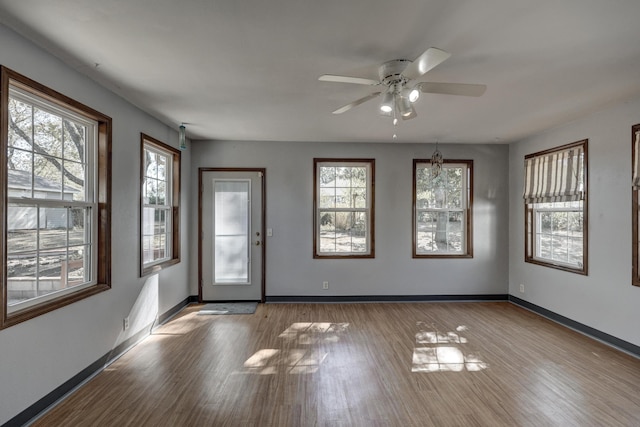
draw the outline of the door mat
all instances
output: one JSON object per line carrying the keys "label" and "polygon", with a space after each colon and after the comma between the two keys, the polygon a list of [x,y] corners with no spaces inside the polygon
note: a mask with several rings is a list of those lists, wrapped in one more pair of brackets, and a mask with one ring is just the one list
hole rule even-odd
{"label": "door mat", "polygon": [[242,314],[254,314],[257,307],[258,302],[237,302],[235,303],[213,303],[207,304],[197,313],[200,315],[219,315]]}

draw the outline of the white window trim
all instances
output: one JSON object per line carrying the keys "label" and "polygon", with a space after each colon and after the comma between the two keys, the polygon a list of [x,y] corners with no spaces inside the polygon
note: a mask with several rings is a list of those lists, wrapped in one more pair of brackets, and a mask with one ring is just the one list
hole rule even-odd
{"label": "white window trim", "polygon": [[[314,202],[315,208],[315,225],[314,229],[315,237],[314,257],[319,258],[372,258],[374,254],[373,241],[372,237],[374,224],[373,215],[374,197],[373,190],[375,160],[371,159],[316,159],[315,175],[315,198]],[[321,187],[320,174],[320,170],[324,167],[362,167],[366,168],[366,207],[362,208],[322,208],[320,205],[320,191]],[[367,218],[366,234],[365,239],[366,251],[360,252],[325,252],[321,250],[321,213],[326,211],[334,212],[361,213],[365,213]]]}
{"label": "white window trim", "polygon": [[[88,208],[90,212],[89,223],[85,225],[85,233],[90,233],[89,241],[87,245],[90,249],[90,258],[87,266],[89,279],[83,283],[15,303],[6,305],[6,313],[10,315],[74,293],[97,284],[97,274],[98,252],[96,244],[98,240],[98,229],[95,225],[98,220],[98,204],[95,196],[97,192],[97,178],[96,174],[97,166],[96,147],[97,141],[98,125],[96,121],[90,120],[63,107],[47,101],[41,97],[14,86],[9,83],[9,98],[31,105],[56,116],[81,124],[87,128],[87,132],[85,144],[85,159],[81,159],[85,166],[84,186],[85,194],[85,201],[78,201],[59,199],[43,199],[35,197],[7,197],[8,206],[15,204],[31,205],[35,208],[43,207],[58,208]],[[32,164],[31,173],[31,193],[35,194],[34,188],[35,182]],[[36,254],[42,249],[37,245]],[[64,179],[61,185],[64,192]],[[62,160],[63,158],[52,156]]]}
{"label": "white window trim", "polygon": [[[417,201],[417,173],[418,169],[431,169],[431,161],[416,161],[414,168],[414,197],[416,197],[413,223],[414,243],[413,247],[414,257],[418,258],[443,257],[467,257],[471,256],[470,246],[473,242],[469,242],[470,228],[470,206],[471,202],[470,185],[472,166],[473,162],[457,160],[447,160],[442,166],[442,170],[462,167],[463,171],[460,190],[462,195],[461,208],[419,208]],[[438,252],[428,251],[420,251],[418,247],[418,221],[420,214],[425,212],[461,212],[463,217],[462,222],[462,242],[461,249],[457,251],[442,251]]]}
{"label": "white window trim", "polygon": [[[532,204],[532,212],[534,221],[532,225],[533,229],[532,231],[534,242],[535,240],[534,247],[533,259],[543,262],[562,266],[573,269],[582,269],[584,262],[584,252],[583,255],[583,261],[576,263],[572,263],[552,258],[545,257],[541,255],[542,246],[540,241],[542,232],[541,229],[541,215],[546,212],[554,213],[555,212],[575,212],[584,214],[584,204],[581,200],[581,207],[560,207],[556,208],[550,207],[536,207],[537,204]],[[559,204],[566,202],[557,202]],[[584,230],[582,239],[584,239]],[[553,232],[551,236],[555,236]]]}
{"label": "white window trim", "polygon": [[[165,257],[154,260],[146,263],[142,259],[142,265],[144,269],[158,265],[168,261],[173,258],[173,217],[172,213],[173,207],[173,168],[174,154],[166,150],[161,149],[151,142],[145,139],[144,146],[144,151],[148,151],[167,157],[165,175],[166,179],[165,198],[165,204],[161,205],[144,204],[144,199],[142,203],[143,208],[151,208],[155,210],[163,210],[167,219],[167,224],[165,232]],[[142,235],[144,241],[144,224],[143,222]]]}

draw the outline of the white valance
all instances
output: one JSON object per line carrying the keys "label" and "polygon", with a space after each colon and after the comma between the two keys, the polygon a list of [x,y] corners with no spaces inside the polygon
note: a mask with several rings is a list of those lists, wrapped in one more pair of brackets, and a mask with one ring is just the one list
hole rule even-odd
{"label": "white valance", "polygon": [[640,131],[637,131],[635,134],[633,169],[632,185],[634,189],[640,189]]}
{"label": "white valance", "polygon": [[584,169],[583,165],[584,151],[584,145],[579,145],[562,150],[530,157],[525,159],[525,173],[524,192],[523,196],[526,203],[562,202],[583,200],[584,196]]}

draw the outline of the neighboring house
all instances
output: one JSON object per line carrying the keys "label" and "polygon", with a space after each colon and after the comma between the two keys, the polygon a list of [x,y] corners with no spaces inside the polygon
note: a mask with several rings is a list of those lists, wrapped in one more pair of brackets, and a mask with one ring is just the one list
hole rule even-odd
{"label": "neighboring house", "polygon": [[[33,189],[35,197],[60,200],[61,193],[63,200],[73,200],[74,196],[79,190],[67,187],[63,189],[61,184],[39,176],[34,176]],[[30,206],[26,206],[22,208],[13,208],[8,210],[8,215],[7,222],[9,231],[27,229],[36,229],[38,226],[37,210]],[[15,198],[26,197],[31,198],[32,184],[32,174],[27,171],[8,169],[8,198]],[[40,228],[50,229],[67,227],[67,215],[66,211],[58,208],[41,208],[39,211],[39,218]]]}

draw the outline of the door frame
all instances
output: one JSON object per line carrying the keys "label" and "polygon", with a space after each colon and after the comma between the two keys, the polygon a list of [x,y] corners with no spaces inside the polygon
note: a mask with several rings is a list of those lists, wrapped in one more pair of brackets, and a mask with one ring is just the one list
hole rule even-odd
{"label": "door frame", "polygon": [[203,230],[202,226],[203,222],[202,214],[203,192],[203,174],[207,172],[254,172],[262,174],[261,187],[262,198],[261,215],[261,227],[262,245],[261,258],[262,258],[260,291],[261,293],[260,302],[265,303],[266,273],[266,236],[265,232],[266,228],[266,168],[254,168],[248,167],[236,168],[214,167],[200,167],[198,170],[198,302],[203,303],[202,290],[202,283],[203,269],[202,260]]}

